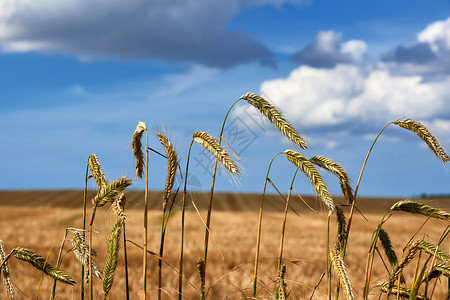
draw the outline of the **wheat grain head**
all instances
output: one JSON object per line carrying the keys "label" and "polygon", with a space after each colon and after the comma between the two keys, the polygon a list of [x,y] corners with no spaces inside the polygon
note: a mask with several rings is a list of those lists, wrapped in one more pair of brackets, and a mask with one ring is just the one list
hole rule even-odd
{"label": "wheat grain head", "polygon": [[115,224],[110,235],[107,248],[107,256],[103,273],[103,290],[105,294],[105,300],[107,296],[111,289],[113,284],[115,272],[117,267],[119,255],[120,238],[123,222],[120,218]]}
{"label": "wheat grain head", "polygon": [[430,132],[422,123],[415,121],[411,119],[401,119],[394,122],[393,123],[403,128],[411,131],[416,133],[425,143],[434,154],[444,163],[450,161],[450,157],[449,156],[444,149],[439,143],[436,137],[432,134]]}
{"label": "wheat grain head", "polygon": [[347,269],[342,258],[339,251],[335,250],[330,253],[330,258],[333,265],[335,271],[342,283],[344,290],[346,299],[350,300],[354,299],[354,296],[352,288]]}
{"label": "wheat grain head", "polygon": [[124,207],[126,203],[126,198],[125,193],[120,193],[119,195],[112,204],[111,206],[111,210],[116,216],[124,221],[128,220],[127,219],[127,215],[126,217],[124,210]]}
{"label": "wheat grain head", "polygon": [[42,257],[31,250],[25,248],[17,247],[12,251],[12,255],[17,259],[28,262],[37,269],[41,271],[51,277],[62,282],[73,286],[76,282],[68,275],[62,271],[48,263],[45,258]]}
{"label": "wheat grain head", "polygon": [[234,175],[238,173],[239,169],[229,155],[224,149],[216,140],[216,139],[207,133],[202,131],[197,131],[193,133],[193,140],[201,145],[216,157],[229,172]]}
{"label": "wheat grain head", "polygon": [[398,261],[398,259],[392,245],[391,240],[387,232],[382,228],[380,228],[379,232],[378,237],[381,243],[383,249],[392,267],[395,267]]}
{"label": "wheat grain head", "polygon": [[303,149],[307,148],[306,142],[304,140],[293,127],[282,115],[275,106],[270,103],[262,97],[254,93],[247,93],[240,97],[242,99],[247,101],[247,102],[258,110],[276,127],[292,142],[298,146]]}
{"label": "wheat grain head", "polygon": [[326,157],[322,156],[315,156],[309,159],[314,164],[330,172],[338,178],[341,189],[344,196],[348,203],[351,204],[353,203],[353,190],[350,184],[349,178],[345,170],[336,162]]}
{"label": "wheat grain head", "polygon": [[[85,266],[85,281],[87,285],[89,282],[89,269],[88,265],[89,261],[89,247],[85,241],[83,234],[78,230],[73,231],[73,237],[71,241],[72,246],[73,246],[72,250],[75,256],[80,263]],[[95,276],[102,279],[102,273],[97,265],[92,261],[92,268]],[[91,251],[91,255],[95,257],[96,256],[96,252],[92,247]]]}
{"label": "wheat grain head", "polygon": [[120,178],[109,184],[101,190],[100,190],[98,194],[93,198],[92,203],[98,207],[104,206],[107,202],[113,202],[115,199],[119,194],[121,192],[127,187],[132,184],[132,180],[127,179],[126,176],[124,176]]}
{"label": "wheat grain head", "polygon": [[144,152],[142,148],[142,136],[145,130],[146,131],[147,131],[147,127],[145,122],[139,122],[132,136],[132,139],[131,146],[134,152],[135,166],[135,171],[136,175],[138,178],[142,178],[144,171]]}
{"label": "wheat grain head", "polygon": [[169,200],[174,183],[176,172],[178,168],[178,156],[176,151],[173,145],[165,134],[160,131],[157,135],[160,143],[162,144],[166,153],[167,158],[168,162],[168,168],[166,181],[163,198],[163,211],[166,211],[167,204]]}
{"label": "wheat grain head", "polygon": [[[15,299],[15,293],[14,288],[12,284],[11,279],[8,262],[5,262],[1,271],[3,276],[3,281],[6,289],[10,298],[11,299]],[[0,260],[3,262],[5,260],[6,256],[3,246],[3,242],[1,238],[0,239]]]}
{"label": "wheat grain head", "polygon": [[99,188],[100,189],[104,188],[108,183],[108,181],[103,171],[96,154],[91,154],[89,157],[88,162],[88,166]]}
{"label": "wheat grain head", "polygon": [[408,212],[414,214],[418,214],[437,219],[446,220],[450,220],[450,213],[436,208],[434,208],[428,205],[413,201],[409,200],[403,200],[394,204],[390,209],[390,211],[399,211]]}
{"label": "wheat grain head", "polygon": [[335,207],[334,203],[330,195],[329,195],[327,187],[319,173],[314,166],[309,160],[299,153],[293,150],[288,149],[284,151],[286,158],[300,169],[304,173],[305,173],[310,180],[312,185],[317,193],[321,198],[324,203],[330,212],[334,211]]}

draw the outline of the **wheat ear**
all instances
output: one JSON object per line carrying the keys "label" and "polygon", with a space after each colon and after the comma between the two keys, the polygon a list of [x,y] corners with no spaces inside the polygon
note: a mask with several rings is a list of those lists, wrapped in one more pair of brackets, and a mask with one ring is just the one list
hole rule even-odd
{"label": "wheat ear", "polygon": [[276,300],[284,300],[288,298],[287,292],[286,289],[285,277],[286,271],[286,265],[284,264],[279,268],[279,272],[277,277],[276,296]]}
{"label": "wheat ear", "polygon": [[428,129],[424,125],[419,122],[415,121],[411,119],[403,119],[392,122],[395,124],[403,128],[411,131],[416,133],[424,142],[435,155],[444,163],[450,161],[450,157],[449,156],[444,149],[439,143],[434,135],[430,133]]}
{"label": "wheat ear", "polygon": [[205,283],[205,264],[203,260],[201,259],[200,258],[197,262],[197,268],[199,275],[199,276],[201,283],[202,288],[204,287]]}
{"label": "wheat ear", "polygon": [[107,256],[103,273],[103,290],[105,295],[104,298],[106,299],[108,294],[112,288],[114,277],[118,262],[119,254],[120,238],[123,222],[120,218],[115,224],[110,235],[107,248]]}
{"label": "wheat ear", "polygon": [[147,131],[147,127],[145,122],[139,122],[132,136],[132,139],[131,146],[134,152],[135,166],[135,171],[136,175],[138,178],[142,178],[144,171],[144,153],[142,149],[142,143],[141,139],[144,132],[145,131]]}
{"label": "wheat ear", "polygon": [[330,258],[333,265],[335,271],[343,285],[346,298],[347,299],[349,300],[354,299],[354,296],[352,288],[347,269],[346,268],[343,260],[339,252],[340,251],[335,250],[330,253]]}
{"label": "wheat ear", "polygon": [[307,148],[306,142],[304,140],[293,127],[282,115],[275,106],[274,106],[262,97],[254,93],[247,93],[240,97],[247,101],[251,105],[260,111],[260,113],[267,117],[268,120],[276,127],[292,142],[298,146],[303,149]]}
{"label": "wheat ear", "polygon": [[[11,299],[15,299],[15,292],[12,284],[11,279],[9,268],[9,266],[7,262],[6,261],[3,265],[3,266],[1,271],[3,276],[3,280],[5,287],[8,292],[9,298]],[[3,262],[5,260],[6,256],[3,246],[3,242],[1,238],[0,239],[0,260]]]}
{"label": "wheat ear", "polygon": [[97,155],[93,154],[91,154],[88,159],[88,166],[97,184],[100,189],[104,188],[108,183],[107,179],[103,171],[98,159]]}
{"label": "wheat ear", "polygon": [[434,256],[438,259],[444,262],[448,262],[450,260],[450,256],[445,252],[441,249],[439,248],[435,245],[429,242],[422,240],[421,239],[418,243],[418,247],[424,252],[428,254],[433,257]]}
{"label": "wheat ear", "polygon": [[337,231],[337,235],[336,248],[340,251],[342,251],[344,244],[346,232],[346,220],[345,215],[342,209],[338,206],[336,206],[336,211]]}
{"label": "wheat ear", "polygon": [[398,211],[409,212],[409,213],[421,215],[437,219],[446,220],[450,220],[450,213],[430,206],[425,204],[420,203],[409,200],[403,200],[394,204],[390,209],[390,211]]}
{"label": "wheat ear", "polygon": [[124,176],[120,178],[109,184],[102,189],[100,191],[93,199],[92,201],[95,206],[99,207],[103,206],[108,202],[113,202],[118,195],[122,191],[127,187],[132,184],[132,180],[127,179],[126,176]]}
{"label": "wheat ear", "polygon": [[378,235],[378,237],[381,243],[383,249],[390,263],[393,268],[395,267],[398,261],[398,259],[392,245],[391,240],[387,232],[382,228],[380,228]]}
{"label": "wheat ear", "polygon": [[[389,283],[385,281],[381,282],[380,282],[375,286],[381,291],[384,293],[390,294],[391,293],[397,294],[398,293],[400,297],[408,299],[411,291],[409,289],[402,287],[401,286],[399,290],[397,286],[391,287],[391,289],[389,289]],[[423,300],[424,298],[424,296],[422,295],[416,295],[416,298],[414,299]]]}
{"label": "wheat ear", "polygon": [[216,139],[207,133],[202,131],[197,131],[193,133],[193,140],[203,146],[207,150],[215,156],[229,172],[233,174],[233,175],[238,173],[239,169],[229,155],[224,149],[216,140]]}
{"label": "wheat ear", "polygon": [[[89,247],[86,242],[83,234],[79,231],[73,231],[73,237],[71,241],[73,248],[72,250],[75,256],[80,263],[85,266],[85,268],[87,271],[85,275],[85,280],[88,284],[89,280],[89,269],[88,265],[89,261]],[[96,277],[102,279],[102,273],[97,265],[92,261],[92,268],[94,273]],[[94,249],[91,249],[91,255],[95,257],[97,253]]]}
{"label": "wheat ear", "polygon": [[285,153],[287,159],[294,164],[304,173],[305,173],[310,180],[312,185],[317,193],[321,198],[323,202],[330,212],[334,211],[335,207],[334,203],[330,195],[329,195],[327,187],[319,173],[314,166],[309,160],[299,153],[293,150],[287,150],[283,152]]}
{"label": "wheat ear", "polygon": [[49,276],[62,282],[67,284],[72,285],[76,283],[71,277],[62,271],[55,267],[49,264],[46,259],[29,249],[17,247],[12,251],[12,255],[17,259],[28,262],[37,269],[41,271]]}
{"label": "wheat ear", "polygon": [[173,145],[169,140],[167,136],[163,133],[160,132],[157,134],[159,142],[163,145],[167,158],[168,164],[168,168],[166,181],[163,198],[163,211],[166,211],[167,204],[169,200],[174,183],[176,173],[178,166],[178,156],[176,151]]}
{"label": "wheat ear", "polygon": [[347,201],[347,203],[352,204],[353,202],[353,190],[350,184],[349,178],[345,170],[336,162],[326,157],[322,156],[315,156],[309,159],[314,164],[330,172],[338,178],[341,189],[344,196]]}
{"label": "wheat ear", "polygon": [[419,246],[418,246],[420,241],[414,241],[416,242],[411,242],[407,247],[402,258],[399,260],[392,273],[389,280],[389,290],[391,290],[398,278],[398,277],[404,268],[415,256],[419,250]]}
{"label": "wheat ear", "polygon": [[128,220],[127,219],[127,215],[126,217],[124,210],[124,207],[126,203],[126,198],[125,193],[121,192],[119,195],[113,202],[111,205],[111,210],[113,213],[115,215],[120,219],[124,221]]}

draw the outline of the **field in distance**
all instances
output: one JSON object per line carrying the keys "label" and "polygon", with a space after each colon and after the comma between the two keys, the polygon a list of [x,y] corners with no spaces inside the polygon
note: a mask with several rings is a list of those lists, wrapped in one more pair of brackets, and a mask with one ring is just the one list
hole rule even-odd
{"label": "field in distance", "polygon": [[[212,226],[206,283],[209,299],[242,299],[251,295],[252,279],[260,194],[236,194],[216,193],[212,218]],[[49,252],[49,263],[55,265],[58,249],[66,227],[81,228],[83,191],[74,190],[57,191],[0,191],[0,235],[7,253],[15,247],[30,248],[45,258]],[[284,260],[286,267],[286,283],[292,299],[309,299],[326,268],[325,253],[326,211],[313,196],[303,198],[316,212],[309,209],[296,195],[292,200],[292,208],[289,212],[285,241]],[[357,212],[353,221],[346,259],[356,296],[360,296],[363,285],[363,277],[371,235],[384,213],[397,199],[359,198],[357,206],[367,219]],[[264,299],[273,299],[284,204],[283,199],[277,195],[268,195],[264,210],[261,250],[260,278],[258,295]],[[424,239],[437,243],[447,224],[431,219],[420,229],[426,218],[399,213],[392,216],[386,223],[384,227],[391,237],[397,256],[401,257],[403,248],[415,233],[415,239]],[[200,286],[196,265],[203,252],[204,226],[192,204],[188,204],[186,219],[185,270],[186,277],[184,289],[185,299],[196,299]],[[175,299],[179,276],[171,267],[178,269],[180,238],[180,194],[178,196],[168,225],[164,258],[170,266],[163,264],[163,299]],[[17,299],[36,298],[41,274],[26,263],[10,259],[11,277],[16,289]],[[128,220],[126,227],[127,240],[142,244],[143,191],[128,191],[126,209]],[[107,206],[99,209],[94,225],[95,234],[93,246],[98,252],[95,261],[102,269],[105,261],[107,239],[115,220]],[[70,250],[72,245],[68,241],[61,268],[72,276],[78,283],[73,287],[57,283],[57,299],[79,299],[80,289],[80,265]],[[150,196],[149,235],[149,249],[158,253],[161,227],[161,192],[152,192]],[[128,242],[127,244],[131,299],[136,299],[141,286],[142,250]],[[113,288],[108,299],[125,299],[125,270],[122,250]],[[150,256],[148,296],[155,300],[157,283],[157,260]],[[372,284],[386,279],[388,274],[380,259],[376,256]],[[200,193],[190,193],[203,219],[206,217],[207,195]],[[449,211],[450,205],[448,198],[417,200]],[[49,278],[43,277],[39,298],[49,299],[53,282]],[[327,288],[324,279],[318,286],[313,299],[324,299]],[[437,284],[434,299],[441,299],[446,292],[447,282]],[[95,280],[96,298],[103,298],[101,280]],[[410,267],[405,274],[406,281],[410,284],[415,267]],[[335,239],[336,221],[332,218],[332,244]],[[373,288],[371,298],[378,299],[379,292]],[[440,246],[445,250],[449,250],[450,246],[447,240]],[[0,299],[6,296],[4,286],[0,287]],[[88,195],[88,201],[95,195],[93,191]],[[92,207],[88,202],[88,217]]]}

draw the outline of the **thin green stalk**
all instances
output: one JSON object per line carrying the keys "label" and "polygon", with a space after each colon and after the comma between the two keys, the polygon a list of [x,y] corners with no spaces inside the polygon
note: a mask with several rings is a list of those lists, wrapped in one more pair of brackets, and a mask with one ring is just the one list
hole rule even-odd
{"label": "thin green stalk", "polygon": [[95,217],[97,206],[95,203],[93,209],[89,226],[89,273],[90,296],[90,300],[94,299],[93,294],[92,265],[92,242],[93,238],[92,237],[93,233],[93,229],[92,228]]}
{"label": "thin green stalk", "polygon": [[143,248],[143,285],[144,299],[147,299],[146,289],[147,287],[147,250],[148,228],[148,186],[149,154],[149,150],[148,133],[146,129],[146,148],[145,146],[146,153],[146,158],[145,167],[146,168],[145,175],[145,184],[144,207],[144,222],[143,227],[144,225]]}
{"label": "thin green stalk", "polygon": [[181,225],[181,242],[180,249],[179,272],[179,280],[178,299],[181,300],[182,298],[183,276],[183,268],[184,246],[184,235],[185,213],[186,196],[187,190],[187,184],[188,172],[191,149],[194,141],[192,139],[190,144],[187,158],[185,176],[183,194],[182,202]]}
{"label": "thin green stalk", "polygon": [[328,300],[331,300],[331,270],[330,251],[329,243],[330,237],[330,224],[331,216],[332,212],[331,211],[328,213],[327,220],[327,233],[326,244],[327,264],[327,278],[328,288],[327,286],[328,294]]}
{"label": "thin green stalk", "polygon": [[[279,257],[278,259],[277,274],[280,274],[280,272],[282,264],[282,260],[284,245],[285,230],[286,228],[287,217],[289,206],[290,198],[293,187],[294,182],[299,168],[297,168],[294,174],[288,194],[286,201],[286,202],[283,221],[280,245]],[[276,299],[278,299],[278,295],[279,291],[278,289],[278,285],[277,284],[276,295]]]}
{"label": "thin green stalk", "polygon": [[[88,175],[89,170],[89,166],[87,163],[86,170],[83,199],[83,222],[82,227],[83,231],[82,234],[84,239],[85,239],[86,221],[86,217],[87,189],[87,185],[88,181],[92,176]],[[84,300],[84,283],[85,265],[83,262],[81,269],[81,276],[82,280],[80,286],[81,284],[81,293],[80,291],[81,296],[81,300]]]}
{"label": "thin green stalk", "polygon": [[[206,275],[207,257],[209,240],[210,228],[211,214],[215,182],[218,160],[216,156],[215,160],[212,178],[209,200],[207,216],[206,225],[205,235],[204,248],[204,259],[203,257],[205,282],[206,282]],[[228,110],[223,121],[221,130],[219,136],[218,143],[221,144],[222,138],[223,133],[228,116],[232,109],[236,103],[243,99],[240,98],[233,103]],[[206,299],[205,290],[205,284],[202,280],[200,296],[200,299]]]}
{"label": "thin green stalk", "polygon": [[127,244],[126,235],[126,230],[125,221],[123,224],[123,237],[124,241],[123,245],[124,255],[125,275],[125,277],[126,299],[129,300],[130,299],[129,290],[129,281],[128,264],[128,260],[126,242]]}
{"label": "thin green stalk", "polygon": [[[160,246],[159,255],[162,259],[163,255],[164,249],[165,229],[165,223],[166,211],[163,211],[162,222],[161,229],[161,233]],[[158,277],[158,298],[159,300],[161,299],[162,287],[162,261],[161,259],[159,260],[158,261],[158,270],[159,268]]]}
{"label": "thin green stalk", "polygon": [[266,188],[269,176],[269,173],[273,162],[276,156],[280,154],[284,154],[284,152],[278,152],[278,153],[274,155],[269,164],[267,173],[265,179],[261,200],[259,213],[258,224],[257,239],[256,248],[255,259],[254,274],[253,279],[252,298],[255,298],[256,296],[258,269],[260,250],[261,233],[262,225],[262,218],[264,202]]}
{"label": "thin green stalk", "polygon": [[[61,245],[59,250],[57,259],[56,268],[58,268],[60,267],[62,251],[67,237],[68,230],[66,228],[65,232],[64,237],[61,243]],[[52,300],[55,298],[56,288],[56,279],[54,279],[54,280],[51,297]]]}

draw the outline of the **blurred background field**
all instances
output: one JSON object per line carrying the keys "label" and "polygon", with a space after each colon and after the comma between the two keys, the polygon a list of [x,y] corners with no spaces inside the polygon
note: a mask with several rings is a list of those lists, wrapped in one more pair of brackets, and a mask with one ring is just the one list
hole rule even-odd
{"label": "blurred background field", "polygon": [[[212,236],[207,274],[208,298],[213,299],[242,299],[251,294],[251,288],[259,203],[261,195],[255,194],[238,194],[216,193],[212,218]],[[50,249],[49,262],[55,264],[60,241],[64,235],[64,229],[70,227],[81,228],[83,191],[74,190],[53,190],[49,191],[0,191],[0,234],[7,254],[15,247],[29,248],[45,257]],[[295,196],[288,218],[284,255],[286,267],[286,283],[292,299],[309,299],[325,268],[326,212],[313,197],[303,197],[317,212],[312,212]],[[382,215],[398,198],[360,198],[356,204],[367,220],[360,214],[356,215],[350,237],[346,259],[356,294],[360,296],[370,238]],[[258,295],[262,298],[273,298],[284,204],[283,199],[277,195],[269,195],[265,203],[261,251],[260,278]],[[199,280],[195,262],[202,256],[204,226],[193,206],[189,205],[186,217],[185,276],[184,299],[196,299],[198,295]],[[393,215],[384,226],[391,237],[394,248],[400,257],[403,248],[424,222],[425,218],[398,213]],[[36,298],[41,273],[27,264],[11,258],[10,265],[12,278],[18,299]],[[127,191],[126,213],[129,219],[126,225],[127,240],[142,244],[143,191]],[[107,238],[115,220],[107,207],[100,208],[93,228],[100,233],[94,235],[94,248],[99,252],[95,261],[102,269],[105,258]],[[78,283],[73,287],[58,283],[57,290],[57,299],[79,299],[80,265],[70,250],[70,243],[66,243],[62,269],[70,274]],[[169,222],[164,257],[170,265],[178,269],[180,221],[180,206],[176,204]],[[149,249],[158,253],[161,221],[161,192],[151,192],[150,196],[149,235]],[[141,283],[142,250],[127,242],[131,298],[137,299]],[[163,299],[175,299],[179,275],[168,266],[163,265]],[[443,222],[428,220],[423,228],[416,233],[415,238],[422,238],[436,243],[447,225]],[[119,267],[109,299],[125,299],[124,259],[121,252]],[[156,299],[157,275],[157,259],[149,257],[149,298]],[[208,195],[200,193],[190,195],[205,219]],[[417,199],[417,200],[448,211],[450,207],[449,198]],[[387,272],[380,261],[376,262],[372,278],[373,284],[387,278]],[[49,278],[43,277],[40,299],[49,299],[52,282]],[[325,278],[315,291],[314,299],[323,299],[326,294]],[[446,293],[447,282],[437,283],[435,294],[437,300]],[[103,297],[100,280],[95,280],[96,299]],[[415,267],[410,267],[405,275],[407,280],[411,277]],[[377,299],[379,292],[373,289],[371,298]],[[450,246],[447,240],[441,247],[447,251]],[[336,230],[335,221],[333,216],[332,233]],[[6,296],[3,286],[0,295]],[[90,192],[88,199],[92,198],[95,192]]]}

